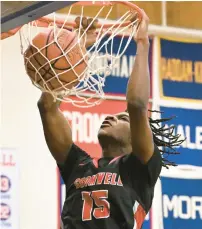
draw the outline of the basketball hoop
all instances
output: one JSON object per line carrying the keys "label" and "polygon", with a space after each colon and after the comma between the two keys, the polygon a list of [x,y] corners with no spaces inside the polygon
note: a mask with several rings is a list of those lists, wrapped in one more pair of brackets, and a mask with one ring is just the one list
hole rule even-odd
{"label": "basketball hoop", "polygon": [[[49,87],[46,80],[41,76],[43,82],[43,86],[32,79],[33,84],[41,90],[51,93],[55,99],[66,102],[70,102],[74,105],[80,107],[86,107],[93,106],[100,103],[104,98],[104,93],[103,89],[106,77],[111,74],[112,70],[121,56],[123,55],[135,34],[142,17],[142,12],[135,4],[125,1],[120,2],[118,1],[95,1],[93,2],[88,1],[78,2],[70,6],[67,14],[62,17],[54,13],[50,15],[40,18],[25,25],[17,28],[6,33],[1,34],[1,39],[11,36],[19,31],[21,42],[21,51],[24,56],[25,51],[30,45],[37,49],[39,54],[42,50],[33,45],[32,39],[45,28],[52,28],[55,30],[65,29],[77,33],[78,37],[77,45],[79,45],[80,50],[87,66],[82,73],[82,77],[76,73],[78,83],[71,88],[67,86],[72,82],[64,84],[60,81],[59,74],[54,71],[54,79],[57,79],[61,86],[60,90],[54,90]],[[87,28],[84,31],[80,22],[79,28],[75,22],[76,17],[80,16],[82,19],[85,15],[85,7],[91,8],[93,5],[96,6],[96,11],[94,12],[93,19]],[[86,52],[83,52],[83,46],[86,41],[86,35],[89,28],[97,19],[99,21],[96,27],[96,32],[97,36],[94,44],[88,48]],[[118,19],[115,21],[109,20],[110,15],[115,6],[120,5],[127,7],[126,12]],[[73,16],[72,12],[75,6],[80,6],[80,15]],[[120,38],[120,42],[116,48],[116,55],[114,49],[114,39],[118,35]],[[63,49],[60,58],[65,56],[74,48],[72,47],[64,52]],[[75,71],[76,64],[68,63],[71,65],[69,71]],[[135,20],[131,20],[136,13],[138,16]],[[55,32],[53,42],[57,43]],[[51,68],[51,61],[46,58],[47,61]],[[72,100],[72,95],[76,95],[76,99]],[[123,42],[123,38],[127,36],[127,40]],[[25,65],[31,61],[26,60]],[[38,75],[40,75],[39,71],[35,69]]]}

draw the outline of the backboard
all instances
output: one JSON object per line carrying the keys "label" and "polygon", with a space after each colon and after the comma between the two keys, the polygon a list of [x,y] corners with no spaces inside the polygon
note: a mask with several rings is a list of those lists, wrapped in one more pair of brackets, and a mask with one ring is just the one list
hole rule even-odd
{"label": "backboard", "polygon": [[27,23],[33,20],[34,20],[51,13],[60,9],[76,2],[77,1],[1,1],[1,32],[5,32]]}

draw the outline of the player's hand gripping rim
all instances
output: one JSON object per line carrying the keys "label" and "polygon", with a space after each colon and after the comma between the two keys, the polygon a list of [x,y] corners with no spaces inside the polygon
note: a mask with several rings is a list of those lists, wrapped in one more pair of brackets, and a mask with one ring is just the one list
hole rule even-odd
{"label": "player's hand gripping rim", "polygon": [[83,17],[77,17],[75,20],[76,26],[77,24],[76,28],[80,28],[80,26],[82,26],[81,31],[80,37],[83,33],[85,33],[82,40],[86,48],[87,48],[93,45],[96,41],[102,34],[102,32],[99,32],[99,36],[96,31],[98,23],[98,19],[89,18]]}
{"label": "player's hand gripping rim", "polygon": [[[143,9],[141,9],[142,13],[142,18],[140,22],[137,27],[137,31],[134,37],[135,42],[138,43],[140,42],[146,45],[150,44],[149,43],[148,30],[149,22],[149,18],[146,13],[145,13]],[[138,15],[137,13],[132,17],[131,21],[133,21],[137,19]]]}

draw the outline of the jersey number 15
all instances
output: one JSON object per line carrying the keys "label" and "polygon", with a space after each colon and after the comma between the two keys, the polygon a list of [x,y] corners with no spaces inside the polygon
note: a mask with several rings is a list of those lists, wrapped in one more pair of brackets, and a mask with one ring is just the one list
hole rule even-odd
{"label": "jersey number 15", "polygon": [[[110,205],[108,201],[107,202],[108,194],[108,190],[99,190],[95,191],[89,192],[84,191],[80,194],[82,194],[83,205],[82,214],[82,221],[87,221],[92,220],[92,216],[96,218],[96,219],[107,218],[110,216]],[[98,207],[93,207],[96,206]]]}

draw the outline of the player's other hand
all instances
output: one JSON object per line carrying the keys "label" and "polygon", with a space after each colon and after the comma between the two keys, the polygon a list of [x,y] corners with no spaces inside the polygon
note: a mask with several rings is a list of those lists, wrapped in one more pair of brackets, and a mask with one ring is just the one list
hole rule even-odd
{"label": "player's other hand", "polygon": [[82,39],[86,48],[93,45],[96,41],[97,36],[96,29],[98,22],[98,20],[97,19],[89,18],[87,19],[86,17],[80,18],[82,17],[77,17],[75,20],[75,22],[77,26],[77,28],[80,28],[80,26],[82,27],[80,37],[83,33],[83,39]]}
{"label": "player's other hand", "polygon": [[[138,26],[137,31],[135,35],[134,39],[136,42],[136,43],[140,42],[147,43],[149,42],[148,34],[149,18],[144,11],[143,9],[142,12],[142,19]],[[132,20],[136,19],[138,15],[136,14],[132,19]]]}

